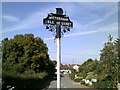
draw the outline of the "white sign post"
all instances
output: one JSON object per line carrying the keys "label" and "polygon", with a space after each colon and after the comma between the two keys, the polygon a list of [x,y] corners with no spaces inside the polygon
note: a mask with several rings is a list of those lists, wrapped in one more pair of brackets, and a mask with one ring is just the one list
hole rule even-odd
{"label": "white sign post", "polygon": [[[57,41],[57,89],[60,90],[61,86],[60,72],[61,58],[61,37],[63,34],[64,33],[70,31],[70,27],[73,27],[73,21],[72,23],[67,15],[63,15],[63,11],[62,8],[56,8],[56,14],[55,14],[52,13],[48,14],[47,18],[44,18],[43,20],[43,24],[47,25],[46,26],[46,29],[49,29],[49,31],[54,32],[55,38]],[[62,29],[61,27],[62,25]]]}
{"label": "white sign post", "polygon": [[61,58],[61,39],[59,38],[57,38],[57,86],[58,90],[60,89],[61,85],[60,86],[61,81],[60,76],[60,70]]}

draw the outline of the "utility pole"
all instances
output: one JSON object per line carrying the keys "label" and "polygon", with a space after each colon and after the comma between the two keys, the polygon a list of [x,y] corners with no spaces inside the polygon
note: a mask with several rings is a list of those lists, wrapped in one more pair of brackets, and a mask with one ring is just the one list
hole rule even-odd
{"label": "utility pole", "polygon": [[49,31],[53,32],[53,36],[54,34],[56,41],[57,39],[57,89],[60,90],[61,86],[60,72],[61,58],[61,38],[65,32],[71,31],[70,30],[70,28],[73,27],[73,21],[72,23],[67,15],[66,17],[66,12],[64,16],[63,14],[63,9],[61,8],[56,8],[56,14],[52,13],[49,13],[46,19],[45,17],[43,20],[43,24],[45,24],[47,30],[48,28],[49,30]]}
{"label": "utility pole", "polygon": [[74,58],[73,60],[73,66],[74,64]]}

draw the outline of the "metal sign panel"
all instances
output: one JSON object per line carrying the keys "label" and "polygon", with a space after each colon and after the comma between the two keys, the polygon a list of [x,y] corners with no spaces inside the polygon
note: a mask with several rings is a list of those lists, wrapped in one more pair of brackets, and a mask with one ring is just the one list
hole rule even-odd
{"label": "metal sign panel", "polygon": [[51,14],[53,13],[49,14],[48,14],[47,18],[45,18],[43,19],[43,23],[46,24],[57,25],[61,25],[66,26],[73,27],[73,22],[70,21],[69,17],[65,17],[65,15]]}

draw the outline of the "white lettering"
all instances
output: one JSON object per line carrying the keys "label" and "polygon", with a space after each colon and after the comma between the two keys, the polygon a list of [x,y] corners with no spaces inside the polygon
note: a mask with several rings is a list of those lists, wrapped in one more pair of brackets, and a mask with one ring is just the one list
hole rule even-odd
{"label": "white lettering", "polygon": [[56,22],[57,25],[60,25],[60,22]]}
{"label": "white lettering", "polygon": [[68,18],[64,17],[59,17],[53,16],[49,16],[48,19],[56,20],[63,21],[69,21]]}

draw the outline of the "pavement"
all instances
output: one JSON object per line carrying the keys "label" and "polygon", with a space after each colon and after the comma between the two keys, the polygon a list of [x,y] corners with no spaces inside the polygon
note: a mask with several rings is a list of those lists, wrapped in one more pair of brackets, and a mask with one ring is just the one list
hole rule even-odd
{"label": "pavement", "polygon": [[[61,88],[65,88],[63,89],[67,88],[65,89],[70,88],[89,88],[87,87],[80,85],[80,83],[77,83],[75,82],[70,79],[68,74],[64,74],[64,76],[62,73],[61,82]],[[51,81],[48,87],[48,89],[57,88],[57,79],[55,79]]]}

